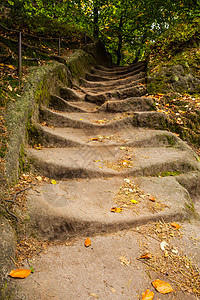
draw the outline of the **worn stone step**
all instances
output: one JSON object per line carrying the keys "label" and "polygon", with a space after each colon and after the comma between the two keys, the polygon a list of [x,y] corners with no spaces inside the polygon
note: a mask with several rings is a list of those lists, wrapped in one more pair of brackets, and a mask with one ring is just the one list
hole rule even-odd
{"label": "worn stone step", "polygon": [[104,128],[119,128],[131,125],[135,127],[145,127],[159,129],[168,129],[169,121],[166,115],[162,113],[154,111],[143,112],[123,113],[108,113],[104,112],[82,113],[76,113],[56,112],[46,108],[40,108],[40,121],[41,123],[45,121],[47,125],[57,127],[87,128],[87,129]]}
{"label": "worn stone step", "polygon": [[140,69],[141,67],[145,67],[146,69],[146,63],[144,62],[140,62],[140,63],[132,65],[130,65],[126,67],[119,67],[121,68],[117,71],[116,69],[114,72],[114,68],[109,69],[105,69],[104,67],[104,70],[99,68],[98,66],[92,68],[90,72],[93,74],[105,76],[110,76],[123,75],[127,73],[127,72],[131,72]]}
{"label": "worn stone step", "polygon": [[88,178],[118,176],[118,177],[127,176],[155,176],[162,175],[163,172],[171,173],[175,172],[184,173],[191,171],[199,170],[199,162],[185,150],[179,150],[172,148],[139,148],[129,147],[122,150],[118,147],[91,147],[85,146],[80,149],[78,148],[44,148],[41,150],[37,150],[32,148],[28,149],[28,155],[35,168],[44,176],[60,179],[69,178]]}
{"label": "worn stone step", "polygon": [[66,128],[53,128],[36,124],[35,126],[37,129],[37,140],[42,146],[55,147],[81,147],[85,145],[92,146],[101,147],[117,145],[124,147],[170,147],[183,148],[183,143],[176,135],[166,131],[146,129],[142,128],[135,128],[131,126],[127,126],[123,128],[112,129],[106,128],[85,129],[73,128],[70,127]]}
{"label": "worn stone step", "polygon": [[115,67],[117,66],[111,68],[107,68],[103,66],[99,65],[95,66],[95,69],[104,71],[111,72],[126,71],[136,67],[144,66],[142,65],[146,66],[146,61],[139,61],[139,62],[131,64],[127,66],[119,66]]}
{"label": "worn stone step", "polygon": [[113,92],[113,90],[119,90],[132,88],[132,87],[140,85],[145,85],[146,81],[146,79],[145,78],[141,78],[128,84],[113,86],[103,86],[95,88],[96,87],[87,87],[81,86],[83,92],[87,94],[88,93],[92,93],[94,94],[104,92]]}
{"label": "worn stone step", "polygon": [[125,73],[126,74],[121,75],[113,76],[115,75],[109,76],[105,76],[88,73],[85,73],[85,76],[86,80],[98,82],[102,81],[105,82],[109,82],[115,80],[126,79],[128,77],[136,76],[138,74],[143,73],[145,72],[145,68],[143,65],[142,67],[136,70]]}
{"label": "worn stone step", "polygon": [[126,126],[128,124],[132,124],[133,118],[131,113],[117,113],[113,114],[104,112],[76,113],[59,112],[50,110],[50,109],[44,107],[40,109],[40,123],[46,122],[46,124],[51,126],[58,127],[66,127],[90,129],[101,128],[118,128],[122,126]]}
{"label": "worn stone step", "polygon": [[119,87],[117,86],[126,85],[132,83],[140,79],[144,79],[145,77],[145,73],[143,72],[141,72],[137,74],[136,75],[127,77],[125,78],[114,80],[107,82],[97,82],[91,81],[84,79],[81,80],[81,83],[83,87],[90,88],[102,88],[111,89]]}
{"label": "worn stone step", "polygon": [[85,94],[83,93],[79,90],[80,91],[75,91],[75,90],[64,86],[60,86],[59,91],[59,96],[64,99],[68,101],[75,101],[75,102],[79,101],[83,101],[85,97]]}
{"label": "worn stone step", "polygon": [[152,98],[148,97],[134,97],[130,98],[126,98],[125,100],[112,101],[112,100],[106,102],[98,108],[98,111],[117,112],[125,112],[142,111],[146,111],[155,110],[155,104]]}
{"label": "worn stone step", "polygon": [[143,96],[146,94],[147,90],[146,91],[146,86],[142,85],[139,85],[128,88],[126,88],[117,90],[117,89],[112,91],[103,93],[95,94],[89,93],[85,95],[85,101],[87,101],[95,103],[99,105],[100,105],[107,101],[112,99],[113,97],[113,100],[117,100],[124,99],[132,97],[138,97]]}
{"label": "worn stone step", "polygon": [[50,108],[52,108],[59,111],[72,112],[91,112],[97,110],[98,106],[96,104],[88,102],[82,101],[72,101],[72,102],[64,100],[64,99],[60,97],[55,95],[51,95],[50,98],[50,105],[49,103]]}
{"label": "worn stone step", "polygon": [[[188,207],[192,205],[187,192],[173,177],[157,178],[150,178],[142,177],[138,178],[126,177],[124,182],[124,178],[91,179],[62,181],[55,185],[46,183],[34,190],[28,192],[28,203],[31,227],[38,235],[50,240],[64,240],[67,238],[82,235],[88,236],[100,233],[116,232],[122,230],[160,220],[168,222],[172,220],[184,219],[189,213]],[[142,197],[137,198],[139,203],[133,205],[128,199],[135,199],[137,194],[133,191],[141,191]],[[126,187],[128,195],[127,198],[119,197],[119,193]],[[111,207],[122,207],[121,213],[111,213]],[[155,203],[149,201],[148,196],[144,197],[147,193],[156,198]],[[122,198],[122,202],[115,202]]]}

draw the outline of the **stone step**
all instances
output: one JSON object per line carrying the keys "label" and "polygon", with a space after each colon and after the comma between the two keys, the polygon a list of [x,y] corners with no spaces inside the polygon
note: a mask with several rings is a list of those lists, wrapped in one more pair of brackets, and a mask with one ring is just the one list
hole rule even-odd
{"label": "stone step", "polygon": [[144,66],[142,65],[146,66],[146,61],[139,61],[141,62],[134,63],[127,66],[120,66],[109,68],[103,67],[105,66],[97,65],[95,68],[99,70],[110,72],[126,71],[136,67]]}
{"label": "stone step", "polygon": [[178,149],[157,147],[151,148],[141,148],[129,147],[122,150],[118,147],[115,146],[111,147],[90,147],[86,146],[81,148],[42,148],[42,150],[38,150],[31,148],[27,149],[27,153],[37,171],[38,171],[43,175],[52,178],[60,179],[75,178],[92,178],[111,177],[115,176],[119,177],[128,176],[158,176],[167,173],[171,174],[175,172],[184,173],[191,171],[199,170],[200,163],[191,155],[187,151]]}
{"label": "stone step", "polygon": [[57,127],[63,127],[82,128],[86,129],[105,128],[119,128],[120,126],[124,126],[128,124],[132,124],[133,118],[131,113],[117,113],[113,114],[104,112],[77,113],[71,112],[73,113],[61,112],[53,111],[44,107],[40,109],[40,119],[41,123],[46,122],[47,125]]}
{"label": "stone step", "polygon": [[114,129],[102,128],[88,129],[70,128],[72,127],[64,128],[58,128],[60,127],[53,128],[36,124],[35,126],[37,130],[37,142],[46,147],[82,147],[87,145],[90,146],[100,147],[111,146],[131,147],[170,147],[183,148],[181,140],[176,137],[176,135],[166,131],[137,128],[130,126]]}
{"label": "stone step", "polygon": [[[46,183],[34,190],[28,191],[28,204],[32,229],[45,239],[63,241],[67,238],[82,235],[89,236],[101,233],[117,232],[117,231],[135,227],[151,222],[160,221],[168,222],[172,220],[178,220],[187,217],[188,207],[192,205],[187,192],[176,180],[175,177],[170,177],[160,178],[156,177],[152,178],[142,177],[136,178],[129,177],[123,178],[87,179],[62,181],[55,185]],[[110,212],[112,207],[122,207],[122,211],[119,213]],[[154,202],[149,201],[148,194],[152,195],[157,200]],[[138,204],[131,204],[130,199],[138,199]],[[124,197],[118,196],[124,191]]]}
{"label": "stone step", "polygon": [[51,95],[50,98],[50,102],[49,107],[59,111],[70,112],[89,112],[96,111],[98,107],[96,104],[88,102],[82,101],[72,101],[72,102],[64,100],[64,99],[60,97],[55,95]]}
{"label": "stone step", "polygon": [[145,127],[159,129],[164,129],[168,128],[169,120],[165,114],[153,111],[144,112],[122,113],[93,112],[89,113],[76,113],[56,112],[46,108],[40,108],[40,123],[46,122],[47,125],[57,127],[63,127],[82,128],[87,129],[104,128],[111,129],[115,128],[119,128],[131,125],[135,127]]}
{"label": "stone step", "polygon": [[128,88],[126,88],[117,90],[117,89],[112,91],[103,93],[95,94],[89,93],[85,95],[85,101],[87,101],[95,103],[99,105],[100,105],[107,101],[112,99],[113,97],[113,100],[117,100],[124,99],[132,97],[140,97],[145,95],[147,91],[145,86],[143,85],[139,85]]}
{"label": "stone step", "polygon": [[132,87],[140,85],[145,85],[146,81],[146,79],[145,78],[141,78],[128,84],[113,86],[103,86],[95,88],[96,87],[85,87],[83,86],[81,87],[83,92],[87,94],[87,93],[91,93],[96,94],[97,92],[97,94],[101,92],[113,92],[113,90],[119,90],[132,88]]}
{"label": "stone step", "polygon": [[128,72],[123,75],[119,75],[115,76],[114,75],[110,76],[105,76],[88,73],[85,73],[85,76],[86,80],[93,81],[104,81],[106,82],[115,80],[126,79],[127,77],[131,77],[136,75],[140,73],[144,73],[145,72],[145,68],[143,65],[142,67],[136,70]]}
{"label": "stone step", "polygon": [[91,69],[90,73],[98,75],[107,76],[111,76],[124,75],[130,72],[140,69],[141,67],[145,67],[146,69],[146,63],[142,62],[140,63],[135,65],[131,65],[127,67],[119,67],[121,68],[117,71],[113,71],[113,68],[105,70],[98,68],[98,66]]}
{"label": "stone step", "polygon": [[106,102],[98,108],[98,111],[106,111],[111,113],[112,112],[131,112],[138,111],[136,112],[143,111],[148,111],[155,110],[155,104],[152,98],[148,97],[134,97],[130,98],[126,98],[125,100],[111,101],[111,100]]}
{"label": "stone step", "polygon": [[127,77],[125,78],[114,80],[107,82],[109,81],[103,82],[98,82],[90,81],[83,79],[81,81],[82,86],[88,88],[109,88],[111,89],[116,88],[120,85],[126,85],[132,83],[137,80],[142,79],[145,77],[145,73],[143,72],[141,72],[137,74],[136,75]]}

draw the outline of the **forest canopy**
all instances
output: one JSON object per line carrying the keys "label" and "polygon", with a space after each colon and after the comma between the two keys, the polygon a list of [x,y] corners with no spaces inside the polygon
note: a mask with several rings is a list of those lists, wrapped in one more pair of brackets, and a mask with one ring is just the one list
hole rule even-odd
{"label": "forest canopy", "polygon": [[[178,22],[188,23],[196,18],[200,15],[200,0],[177,0],[173,1],[169,0],[164,1],[158,0],[62,0],[3,0],[0,9],[6,11],[17,26],[25,27],[31,32],[33,29],[41,35],[44,31],[45,23],[56,19],[59,24],[67,26],[69,30],[75,29],[82,32],[86,32],[88,36],[95,38],[100,38],[113,56],[114,62],[118,64],[129,61],[136,61],[142,58],[148,53],[150,44],[158,39],[159,36],[169,28]],[[54,28],[52,35],[57,36],[62,35],[62,33]]]}

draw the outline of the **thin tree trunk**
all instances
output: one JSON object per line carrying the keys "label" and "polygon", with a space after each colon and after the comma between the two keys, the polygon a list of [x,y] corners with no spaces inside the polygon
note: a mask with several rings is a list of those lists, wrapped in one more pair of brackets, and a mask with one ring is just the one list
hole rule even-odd
{"label": "thin tree trunk", "polygon": [[122,35],[123,21],[123,17],[121,14],[119,27],[118,42],[117,57],[117,64],[119,67],[121,60],[121,52],[123,39]]}
{"label": "thin tree trunk", "polygon": [[94,0],[94,5],[93,12],[94,16],[93,25],[94,26],[93,29],[93,36],[96,38],[98,38],[99,34],[99,27],[98,22],[99,12],[98,5],[97,1],[99,0],[95,1]]}

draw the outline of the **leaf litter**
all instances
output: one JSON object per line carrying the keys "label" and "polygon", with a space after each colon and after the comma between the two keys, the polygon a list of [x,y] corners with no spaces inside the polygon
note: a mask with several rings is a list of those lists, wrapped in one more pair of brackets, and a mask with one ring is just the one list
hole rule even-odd
{"label": "leaf litter", "polygon": [[[156,273],[167,277],[173,284],[176,290],[181,290],[182,292],[192,294],[198,297],[200,296],[200,271],[198,265],[192,261],[192,258],[184,254],[183,245],[181,241],[183,233],[181,230],[181,225],[177,223],[176,227],[171,226],[172,223],[167,223],[159,221],[155,223],[146,225],[141,227],[142,228],[137,228],[137,232],[147,239],[152,241],[151,242],[149,247],[154,247],[154,252],[151,259],[147,260],[141,260],[149,269]],[[158,280],[156,282],[162,285],[162,281]],[[176,247],[173,245],[178,242],[178,246]],[[158,248],[155,253],[155,247]],[[171,290],[167,283],[166,287],[167,286]],[[145,244],[142,246],[146,248]]]}
{"label": "leaf litter", "polygon": [[[152,196],[148,194],[146,194],[140,189],[138,185],[134,184],[129,178],[124,178],[124,183],[120,186],[118,191],[116,193],[114,199],[114,203],[115,201],[116,205],[122,208],[131,209],[137,214],[141,213],[145,210],[151,211],[153,213],[164,210],[165,208],[169,208],[169,206],[162,202],[157,200]],[[154,201],[150,200],[154,198]]]}

